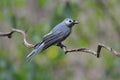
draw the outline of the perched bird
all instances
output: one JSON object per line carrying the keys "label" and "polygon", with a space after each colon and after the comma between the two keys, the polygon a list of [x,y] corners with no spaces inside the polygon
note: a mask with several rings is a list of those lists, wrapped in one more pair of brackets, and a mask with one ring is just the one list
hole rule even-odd
{"label": "perched bird", "polygon": [[49,33],[45,35],[40,43],[36,45],[34,50],[29,54],[28,54],[26,58],[27,58],[27,61],[31,61],[31,60],[34,56],[40,52],[41,52],[49,47],[53,45],[56,45],[62,48],[62,47],[66,47],[62,44],[62,40],[63,41],[70,35],[72,28],[73,25],[74,27],[74,24],[78,24],[78,21],[68,18],[65,19],[60,23],[53,28]]}

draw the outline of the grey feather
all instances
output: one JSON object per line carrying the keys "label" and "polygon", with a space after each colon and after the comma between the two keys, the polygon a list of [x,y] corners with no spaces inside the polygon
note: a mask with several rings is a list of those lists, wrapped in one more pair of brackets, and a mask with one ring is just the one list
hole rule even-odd
{"label": "grey feather", "polygon": [[27,56],[27,61],[29,61],[38,53],[44,50],[53,45],[60,43],[64,40],[70,35],[71,31],[71,27],[75,24],[77,24],[77,22],[74,22],[76,21],[69,18],[66,18],[66,19],[52,29],[51,32],[50,32],[46,35],[43,37],[42,41],[38,44],[37,45],[33,51]]}
{"label": "grey feather", "polygon": [[41,45],[37,47],[36,45],[36,47],[31,53],[26,56],[28,57],[26,57],[28,62],[31,61],[34,56],[39,52],[41,52],[44,46],[44,43],[41,44]]}

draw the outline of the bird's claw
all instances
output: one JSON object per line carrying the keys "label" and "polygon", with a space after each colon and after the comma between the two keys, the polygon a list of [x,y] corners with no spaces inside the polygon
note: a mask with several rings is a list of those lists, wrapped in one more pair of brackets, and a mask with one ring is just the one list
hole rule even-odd
{"label": "bird's claw", "polygon": [[65,53],[66,55],[67,51],[67,47],[61,43],[57,44],[57,46],[58,46],[63,49],[63,50]]}

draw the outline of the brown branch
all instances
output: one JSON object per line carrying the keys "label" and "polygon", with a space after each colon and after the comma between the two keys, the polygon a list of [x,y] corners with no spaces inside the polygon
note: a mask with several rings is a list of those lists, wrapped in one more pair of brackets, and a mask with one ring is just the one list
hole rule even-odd
{"label": "brown branch", "polygon": [[100,52],[102,47],[106,49],[112,53],[114,55],[120,57],[120,53],[115,50],[112,48],[108,46],[107,46],[104,44],[99,43],[97,51],[97,57],[101,56],[100,55]]}
{"label": "brown branch", "polygon": [[82,52],[89,53],[97,57],[98,59],[100,57],[100,53],[102,48],[104,48],[111,52],[113,55],[120,57],[120,53],[115,50],[112,48],[103,44],[99,43],[97,49],[97,51],[91,50],[93,49],[84,48],[74,49],[68,50],[64,48],[63,51],[64,49],[65,54],[73,52]]}
{"label": "brown branch", "polygon": [[65,53],[65,54],[73,52],[82,52],[89,53],[95,56],[97,55],[95,51],[87,48],[80,48],[76,49],[73,49],[64,51]]}
{"label": "brown branch", "polygon": [[23,36],[24,45],[27,47],[32,48],[34,48],[35,45],[31,44],[28,42],[27,43],[26,36],[26,32],[22,30],[18,29],[12,29],[12,31],[10,32],[5,32],[7,33],[0,32],[0,37],[5,37],[5,36],[9,38],[12,38],[12,34],[15,32],[21,33]]}
{"label": "brown branch", "polygon": [[[120,57],[120,53],[115,50],[112,48],[108,46],[107,46],[104,44],[99,43],[97,47],[97,51],[95,51],[91,49],[87,48],[83,48],[75,49],[67,50],[66,47],[63,46],[62,49],[64,50],[65,54],[73,52],[83,52],[91,54],[97,57],[98,59],[100,57],[100,53],[102,48],[104,48],[109,51],[114,55]],[[36,46],[27,42],[29,41],[26,40],[26,32],[22,30],[18,29],[12,29],[12,31],[10,32],[5,33],[1,32],[0,33],[0,37],[4,37],[7,36],[8,38],[12,38],[12,34],[15,32],[21,33],[23,36],[24,45],[27,47],[32,48],[34,48]]]}

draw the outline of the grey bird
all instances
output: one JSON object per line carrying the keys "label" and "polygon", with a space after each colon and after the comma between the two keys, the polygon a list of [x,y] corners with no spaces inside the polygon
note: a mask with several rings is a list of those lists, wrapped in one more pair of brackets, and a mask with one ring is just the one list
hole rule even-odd
{"label": "grey bird", "polygon": [[72,26],[75,26],[73,25],[78,24],[78,21],[74,20],[70,18],[67,18],[65,19],[60,23],[53,28],[49,33],[44,36],[41,42],[36,45],[33,51],[29,54],[28,54],[26,58],[27,58],[27,61],[31,61],[31,60],[34,56],[40,52],[41,52],[49,47],[53,45],[56,45],[62,48],[62,47],[66,47],[62,44],[62,40],[63,42],[70,34],[72,30]]}

